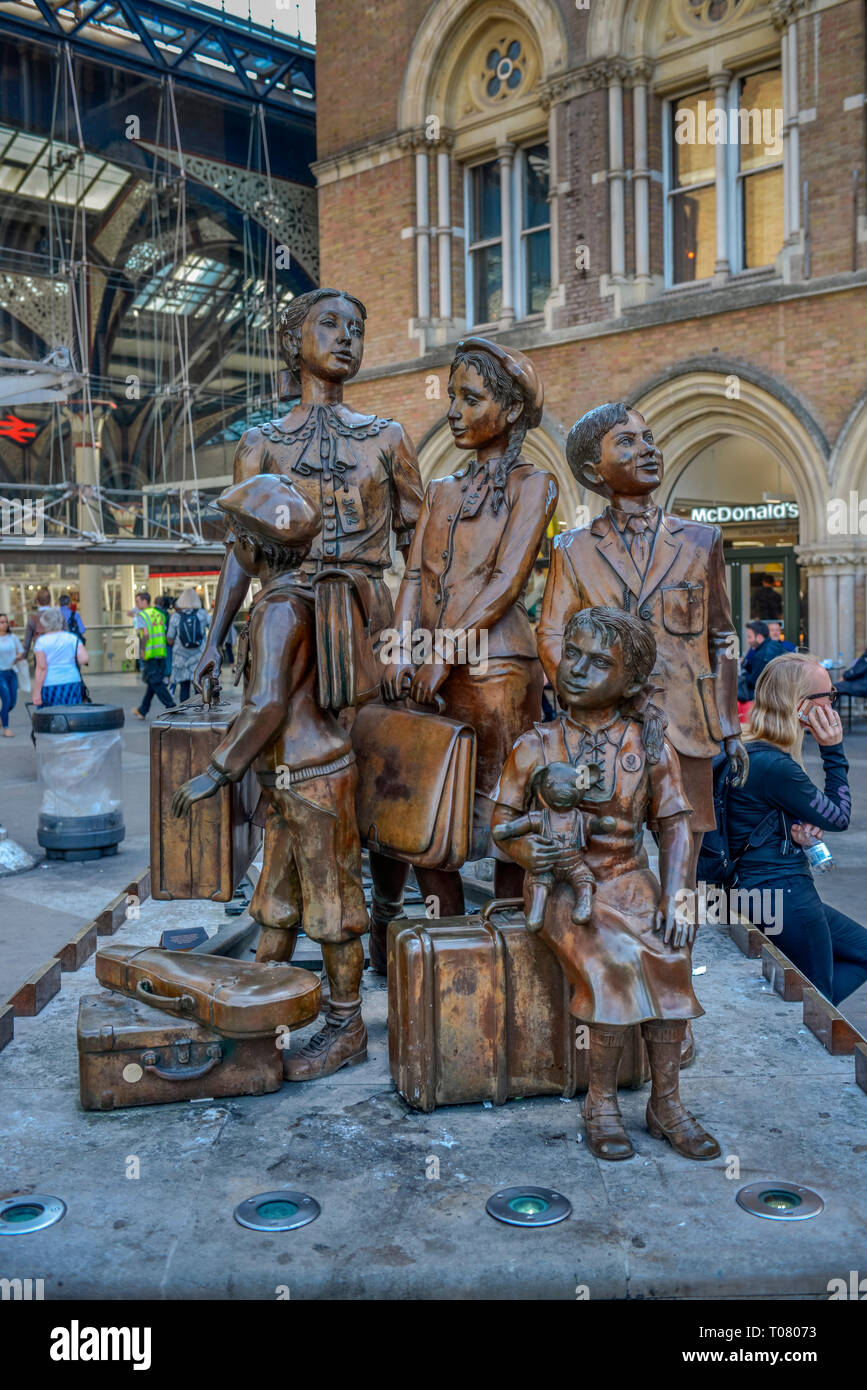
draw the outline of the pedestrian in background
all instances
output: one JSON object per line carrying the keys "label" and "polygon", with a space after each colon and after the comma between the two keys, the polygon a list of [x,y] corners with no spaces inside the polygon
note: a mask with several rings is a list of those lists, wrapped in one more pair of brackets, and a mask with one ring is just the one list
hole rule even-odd
{"label": "pedestrian in background", "polygon": [[41,621],[41,614],[51,606],[51,595],[48,588],[41,586],[37,589],[35,598],[36,606],[29,616],[26,624],[23,645],[24,657],[28,655],[35,640],[44,630]]}
{"label": "pedestrian in background", "polygon": [[33,694],[34,707],[81,704],[84,693],[80,668],[88,664],[88,654],[77,634],[67,631],[60,607],[47,607],[40,612],[42,632],[36,639],[34,645],[36,664]]}
{"label": "pedestrian in background", "polygon": [[211,617],[204,611],[198,591],[191,586],[182,591],[175,601],[167,631],[167,644],[171,657],[173,678],[177,685],[178,699],[182,703],[189,699],[191,683],[203,649]]}
{"label": "pedestrian in background", "polygon": [[85,639],[85,626],[79,612],[71,606],[70,594],[60,594],[59,606],[64,618],[67,630],[78,635],[83,642]]}
{"label": "pedestrian in background", "polygon": [[163,608],[153,605],[149,591],[140,591],[135,597],[136,610],[134,624],[139,633],[140,652],[143,679],[146,687],[140,706],[131,710],[135,718],[145,720],[155,695],[166,708],[175,708],[175,703],[166,685],[167,650],[166,639],[166,616]]}
{"label": "pedestrian in background", "polygon": [[4,613],[0,613],[0,723],[3,737],[15,737],[9,726],[9,716],[16,703],[18,690],[18,678],[16,670],[16,663],[23,658],[23,648],[19,638],[12,632],[8,616]]}
{"label": "pedestrian in background", "polygon": [[[154,606],[160,609],[164,616],[167,630],[175,600],[170,594],[159,594],[154,601]],[[166,682],[171,694],[174,696],[175,690],[175,683],[173,675],[173,655],[172,648],[167,641],[166,654],[166,667],[165,671],[166,677]]]}
{"label": "pedestrian in background", "polygon": [[[768,932],[775,927],[774,943],[831,1003],[837,1005],[867,981],[867,929],[820,898],[805,851],[824,838],[825,832],[843,832],[849,828],[852,807],[841,721],[832,706],[837,698],[828,671],[806,653],[784,653],[773,660],[759,675],[745,741],[750,755],[747,783],[728,792],[727,823],[730,852],[737,861],[737,888],[747,893],[747,914],[755,925]],[[802,742],[809,731],[821,756],[824,786],[814,783],[802,766]],[[779,891],[781,908],[766,920],[768,896]],[[762,889],[753,901],[751,890]]]}

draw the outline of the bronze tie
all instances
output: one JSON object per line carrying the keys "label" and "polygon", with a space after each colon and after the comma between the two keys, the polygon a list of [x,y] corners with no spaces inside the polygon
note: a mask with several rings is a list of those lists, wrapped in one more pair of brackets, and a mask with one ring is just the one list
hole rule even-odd
{"label": "bronze tie", "polygon": [[643,578],[646,573],[649,561],[651,548],[651,539],[648,518],[642,514],[631,517],[626,528],[632,533],[630,547],[631,554],[639,574]]}

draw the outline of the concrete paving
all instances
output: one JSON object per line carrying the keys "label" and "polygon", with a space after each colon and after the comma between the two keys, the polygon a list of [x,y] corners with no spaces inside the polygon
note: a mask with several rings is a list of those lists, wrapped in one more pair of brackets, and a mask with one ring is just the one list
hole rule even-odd
{"label": "concrete paving", "polygon": [[[365,1011],[370,1033],[370,1061],[326,1080],[269,1095],[93,1114],[79,1108],[75,1034],[78,999],[97,989],[92,960],[76,974],[64,974],[62,990],[36,1019],[16,1019],[14,1042],[0,1054],[0,1197],[42,1191],[62,1196],[70,1208],[63,1222],[32,1236],[0,1240],[0,1277],[43,1278],[46,1298],[236,1299],[308,1298],[827,1298],[828,1281],[865,1267],[867,1216],[867,1097],[855,1086],[852,1058],[832,1058],[801,1024],[801,1005],[783,1003],[720,928],[704,927],[695,946],[696,990],[708,1013],[696,1026],[698,1058],[683,1080],[684,1099],[721,1142],[723,1157],[712,1164],[692,1164],[647,1134],[643,1120],[646,1092],[622,1092],[622,1112],[639,1153],[627,1163],[601,1164],[578,1142],[580,1102],[547,1097],[414,1113],[395,1092],[388,1074],[385,982],[366,973]],[[147,862],[147,729],[135,722],[123,733],[127,838],[118,857],[87,864],[52,864],[0,883],[0,981],[14,987],[124,886]],[[867,790],[867,734],[847,738],[857,819],[852,830],[832,842],[840,867],[820,881],[823,894],[843,910],[862,916],[867,833],[857,811]],[[485,1201],[500,1187],[524,1182],[547,1185],[569,1196],[574,1214],[557,1227],[526,1231],[499,1225],[485,1214]],[[3,819],[13,837],[34,849],[38,801],[31,745],[23,738],[0,742]],[[271,1235],[244,1230],[233,1221],[233,1208],[247,1196],[278,1188],[302,1188],[322,1202],[322,1216],[300,1231]],[[735,1205],[738,1187],[761,1178],[815,1187],[827,1204],[819,1218],[790,1224],[757,1219]],[[163,927],[202,924],[212,934],[227,922],[221,904],[148,902],[113,940],[154,943]],[[138,694],[132,681],[97,677],[95,695],[130,706]]]}
{"label": "concrete paving", "polygon": [[[854,1084],[852,1058],[832,1058],[800,1022],[800,1005],[783,1003],[720,929],[708,927],[698,936],[696,989],[708,1013],[696,1026],[699,1056],[682,1081],[686,1102],[720,1140],[723,1156],[713,1163],[692,1164],[649,1136],[642,1121],[647,1092],[622,1092],[622,1108],[638,1154],[625,1164],[601,1164],[578,1142],[580,1102],[548,1097],[415,1113],[397,1096],[388,1077],[385,982],[366,974],[365,1012],[370,1033],[370,1061],[318,1083],[284,1087],[274,1095],[96,1113],[83,1113],[78,1100],[75,1030],[78,999],[96,988],[92,961],[72,976],[38,1018],[17,1020],[15,1040],[0,1056],[0,1197],[41,1191],[61,1196],[70,1207],[64,1220],[40,1234],[0,1241],[0,1277],[44,1278],[46,1299],[275,1299],[377,1299],[826,1298],[828,1281],[864,1266],[867,1223],[867,1097]],[[537,1230],[509,1229],[486,1216],[485,1201],[501,1187],[525,1182],[547,1185],[569,1197],[574,1214],[560,1226]],[[303,1189],[323,1204],[320,1219],[296,1232],[261,1235],[233,1221],[233,1208],[247,1196],[280,1188]],[[752,1217],[734,1203],[738,1187],[761,1178],[813,1186],[827,1202],[822,1216],[789,1225]],[[212,932],[224,920],[216,905],[150,903],[113,940],[153,942],[163,926],[201,922]]]}

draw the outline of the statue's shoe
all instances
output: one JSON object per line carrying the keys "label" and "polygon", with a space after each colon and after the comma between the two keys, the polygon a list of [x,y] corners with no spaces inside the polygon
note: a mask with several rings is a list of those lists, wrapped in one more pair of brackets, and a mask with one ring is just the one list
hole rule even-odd
{"label": "statue's shoe", "polygon": [[635,1150],[623,1127],[619,1111],[613,1111],[609,1114],[588,1115],[586,1105],[583,1114],[587,1147],[595,1157],[611,1161],[619,1161],[628,1159],[634,1156]]}
{"label": "statue's shoe", "polygon": [[718,1143],[685,1108],[681,1107],[679,1118],[673,1123],[665,1126],[657,1118],[648,1102],[646,1113],[647,1128],[653,1137],[667,1140],[675,1150],[683,1156],[698,1161],[712,1160],[720,1156],[721,1150]]}
{"label": "statue's shoe", "polygon": [[324,1027],[310,1038],[298,1052],[284,1054],[283,1063],[284,1079],[293,1082],[308,1081],[333,1074],[341,1068],[367,1060],[367,1032],[360,1011],[345,1023],[335,1023],[327,1015]]}

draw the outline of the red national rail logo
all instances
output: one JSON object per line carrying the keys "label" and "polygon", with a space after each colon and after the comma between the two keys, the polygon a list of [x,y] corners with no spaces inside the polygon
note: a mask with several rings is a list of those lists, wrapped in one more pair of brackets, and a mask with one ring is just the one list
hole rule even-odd
{"label": "red national rail logo", "polygon": [[36,438],[37,425],[22,420],[11,413],[0,420],[0,436],[6,437],[17,443],[22,445]]}

